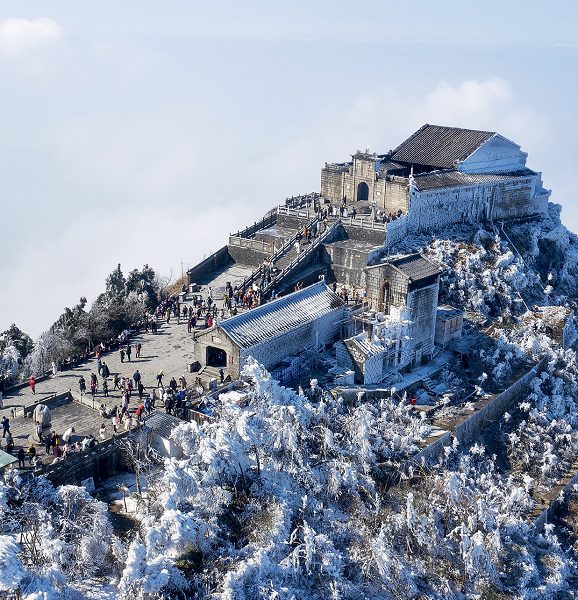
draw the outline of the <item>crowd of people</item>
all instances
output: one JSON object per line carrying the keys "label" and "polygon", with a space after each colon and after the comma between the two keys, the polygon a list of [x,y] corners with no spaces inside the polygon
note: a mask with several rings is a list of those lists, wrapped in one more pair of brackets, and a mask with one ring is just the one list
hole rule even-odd
{"label": "crowd of people", "polygon": [[[156,375],[156,381],[145,383],[136,363],[132,375],[112,372],[106,358],[113,352],[118,352],[121,365],[129,365],[142,357],[143,343],[141,338],[135,340],[133,336],[139,329],[156,335],[161,320],[170,323],[172,318],[187,323],[189,334],[199,327],[210,328],[217,320],[237,314],[237,306],[249,307],[257,301],[258,292],[251,290],[244,292],[228,283],[224,292],[222,309],[218,307],[210,287],[205,295],[195,294],[190,304],[181,303],[176,296],[164,298],[155,311],[144,316],[137,329],[125,330],[118,337],[100,342],[95,346],[93,355],[96,360],[96,370],[87,375],[79,375],[78,388],[82,399],[87,396],[92,398],[94,407],[98,408],[102,421],[98,434],[101,440],[140,425],[156,408],[164,407],[166,413],[185,418],[190,399],[202,396],[203,387],[199,376],[190,385],[183,374],[177,380],[173,375],[167,383],[162,368]],[[50,462],[58,462],[73,454],[96,446],[98,442],[94,435],[76,436],[74,428],[69,428],[60,435],[53,429],[45,433],[37,423],[34,441],[27,447],[16,447],[10,428],[10,420],[6,416],[1,420],[5,450],[17,457],[19,466],[23,467],[27,459],[29,465],[35,467],[48,460],[39,456],[36,446],[45,447],[44,456],[50,457]],[[32,392],[36,393],[36,380],[34,375],[27,380]],[[220,369],[221,384],[226,380],[225,371]],[[108,399],[114,397],[113,403],[107,404]],[[72,356],[69,365],[76,364]]]}
{"label": "crowd of people", "polygon": [[[75,441],[73,439],[75,432],[74,427],[70,427],[59,436],[54,429],[44,434],[41,426],[37,426],[34,438],[45,450],[45,455],[52,458],[51,462],[55,463],[63,460],[71,454],[95,447],[97,443],[95,437],[91,434]],[[29,460],[28,465],[35,468],[42,462],[33,439],[26,449],[21,444],[15,454],[15,443],[10,427],[10,419],[5,415],[1,422],[3,435],[4,451],[15,456],[18,460],[18,467],[25,468],[25,459]],[[100,436],[105,439],[105,435]]]}

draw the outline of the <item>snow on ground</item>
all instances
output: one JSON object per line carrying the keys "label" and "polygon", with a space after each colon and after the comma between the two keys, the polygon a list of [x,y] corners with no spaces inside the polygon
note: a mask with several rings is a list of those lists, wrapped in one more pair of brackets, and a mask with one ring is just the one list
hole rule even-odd
{"label": "snow on ground", "polygon": [[[446,265],[442,278],[442,301],[477,312],[490,346],[477,348],[479,375],[475,385],[482,391],[516,377],[520,366],[544,356],[544,369],[532,380],[530,393],[470,447],[450,446],[434,468],[407,465],[421,442],[439,432],[404,404],[390,400],[352,404],[327,398],[315,405],[276,383],[258,364],[249,363],[244,376],[253,381],[243,409],[230,400],[221,404],[214,423],[180,425],[172,435],[185,451],[182,460],[168,459],[157,476],[147,479],[146,500],[128,507],[139,515],[139,524],[122,539],[113,532],[104,504],[73,488],[54,490],[47,482],[14,480],[0,486],[3,534],[0,538],[1,585],[19,586],[23,599],[111,597],[138,599],[199,597],[228,599],[425,598],[455,599],[502,598],[572,598],[577,559],[574,550],[561,546],[555,526],[538,533],[528,521],[537,499],[567,472],[578,454],[578,373],[574,350],[562,350],[546,331],[530,326],[526,317],[531,304],[553,304],[576,309],[578,239],[561,225],[555,205],[545,220],[485,228],[456,227],[434,238],[405,239],[399,251],[422,251]],[[438,381],[448,398],[457,385],[454,374]],[[114,487],[132,481],[122,477],[110,483],[110,497],[119,503]],[[10,534],[25,531],[22,542]]]}

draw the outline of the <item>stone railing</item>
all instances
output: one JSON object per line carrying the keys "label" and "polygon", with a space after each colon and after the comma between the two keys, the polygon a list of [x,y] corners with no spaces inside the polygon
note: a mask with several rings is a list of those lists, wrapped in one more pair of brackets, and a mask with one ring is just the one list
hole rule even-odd
{"label": "stone railing", "polygon": [[233,246],[245,248],[248,248],[266,253],[271,254],[275,252],[275,248],[274,244],[266,241],[260,240],[253,238],[249,238],[239,237],[235,235],[229,236],[229,246]]}
{"label": "stone railing", "polygon": [[316,192],[311,193],[292,197],[286,199],[285,203],[285,207],[294,208],[305,208],[309,207],[314,208],[316,202],[318,204],[322,197],[320,193]]}
{"label": "stone railing", "polygon": [[250,238],[258,231],[265,228],[275,224],[277,217],[277,210],[273,208],[265,214],[263,218],[259,221],[234,234],[230,234],[231,237],[242,238]]}
{"label": "stone railing", "polygon": [[270,283],[263,289],[262,294],[263,297],[267,297],[276,286],[284,279],[302,262],[309,258],[313,251],[321,245],[324,241],[328,240],[340,224],[340,222],[336,221],[327,227],[325,231],[312,240],[311,244],[305,248],[302,252],[298,254],[296,258],[272,279]]}
{"label": "stone railing", "polygon": [[[345,217],[338,215],[333,215],[329,214],[326,219],[331,222],[340,221],[345,226],[350,226],[385,232],[387,229],[387,223],[376,222],[370,215],[362,217]],[[306,218],[310,219],[319,214],[312,208],[293,208],[285,206],[279,206],[277,210],[279,215],[286,215],[296,217],[302,219]]]}
{"label": "stone railing", "polygon": [[[294,245],[301,233],[300,231],[288,240],[278,249],[273,251],[273,252],[269,258],[269,262],[273,264],[288,252]],[[246,290],[251,285],[262,275],[263,267],[260,266],[244,280],[240,287],[242,291]],[[311,219],[307,223],[307,228],[310,230],[318,221],[316,211],[307,212],[308,216],[310,213]],[[278,207],[282,209],[286,207]],[[294,209],[286,209],[290,211]]]}

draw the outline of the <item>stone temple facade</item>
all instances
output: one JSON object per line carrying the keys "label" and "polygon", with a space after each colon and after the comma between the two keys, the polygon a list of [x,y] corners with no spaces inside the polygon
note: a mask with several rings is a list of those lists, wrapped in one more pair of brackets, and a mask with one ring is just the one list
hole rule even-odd
{"label": "stone temple facade", "polygon": [[321,173],[321,197],[335,205],[365,203],[386,214],[405,213],[407,218],[388,227],[387,244],[391,245],[411,232],[430,231],[456,223],[467,222],[497,221],[543,214],[546,210],[550,192],[543,188],[541,174],[526,167],[527,154],[516,144],[498,133],[426,124],[395,149],[386,154],[355,153],[348,163],[326,164]]}
{"label": "stone temple facade", "polygon": [[367,294],[368,310],[362,317],[364,332],[345,340],[336,346],[336,358],[340,367],[354,371],[355,382],[367,384],[381,383],[392,371],[404,370],[430,361],[434,349],[440,269],[437,265],[419,254],[412,254],[393,259],[367,268]]}

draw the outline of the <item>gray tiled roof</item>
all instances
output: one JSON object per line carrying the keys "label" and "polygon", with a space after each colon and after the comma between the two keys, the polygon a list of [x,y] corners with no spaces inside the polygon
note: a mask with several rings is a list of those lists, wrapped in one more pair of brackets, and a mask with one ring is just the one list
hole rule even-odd
{"label": "gray tiled roof", "polygon": [[425,174],[418,175],[414,177],[414,185],[420,191],[472,185],[477,185],[481,183],[496,182],[510,180],[520,177],[525,177],[535,175],[535,172],[527,168],[522,168],[517,170],[504,172],[490,173],[479,173],[471,174],[453,170],[447,171],[437,171]]}
{"label": "gray tiled roof", "polygon": [[219,326],[232,340],[242,348],[248,348],[286,332],[344,307],[344,303],[324,282],[319,282],[304,289],[287,295],[268,303],[222,321]]}
{"label": "gray tiled roof", "polygon": [[449,168],[454,166],[456,161],[461,161],[470,155],[486,141],[496,133],[491,132],[432,125],[426,124],[394,150],[390,160],[440,168]]}
{"label": "gray tiled roof", "polygon": [[441,271],[439,267],[435,264],[419,254],[411,254],[395,260],[391,260],[391,264],[400,270],[409,277],[412,281],[416,281],[430,277],[439,274]]}
{"label": "gray tiled roof", "polygon": [[173,429],[183,423],[180,419],[174,416],[156,411],[147,417],[145,422],[146,426],[153,430],[165,439],[169,439]]}

